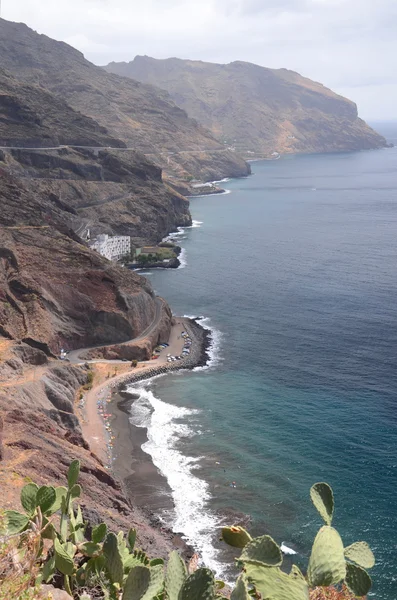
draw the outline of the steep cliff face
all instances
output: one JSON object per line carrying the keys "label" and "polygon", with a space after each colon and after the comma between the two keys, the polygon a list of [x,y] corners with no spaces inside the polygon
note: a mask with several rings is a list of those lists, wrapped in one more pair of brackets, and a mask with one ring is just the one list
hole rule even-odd
{"label": "steep cliff face", "polygon": [[126,146],[121,141],[108,135],[106,129],[90,118],[79,113],[74,110],[60,98],[36,86],[22,84],[7,71],[0,69],[0,146],[44,147],[71,144],[86,146],[114,146],[119,147]]}
{"label": "steep cliff face", "polygon": [[175,105],[167,93],[152,86],[108,73],[86,60],[82,54],[68,45],[38,34],[25,25],[10,22],[0,19],[0,66],[22,81],[45,88],[63,99],[75,110],[94,119],[108,130],[109,134],[121,140],[130,147],[145,154],[150,159],[180,178],[192,176],[209,179],[221,176],[232,176],[247,175],[250,167],[235,153],[227,150],[205,129],[187,116],[186,112]]}
{"label": "steep cliff face", "polygon": [[[3,174],[0,178],[0,196],[2,209],[0,215],[0,334],[9,339],[22,340],[49,353],[57,353],[61,347],[78,348],[92,345],[126,341],[139,335],[153,322],[156,314],[156,302],[150,286],[145,279],[128,270],[114,265],[78,241],[77,236],[68,228],[57,198],[50,191],[32,194],[18,182]],[[167,313],[168,323],[170,327],[171,315]]]}
{"label": "steep cliff face", "polygon": [[365,122],[358,118],[356,105],[321,85],[286,69],[269,69],[245,62],[233,62],[227,65],[176,59],[158,60],[145,56],[139,56],[129,63],[110,63],[105,69],[109,72],[131,77],[143,82],[154,84],[168,91],[177,105],[184,109],[204,126],[210,129],[216,138],[234,147],[245,156],[259,155],[270,156],[273,152],[286,153],[304,152],[308,153],[366,149],[384,147],[386,143],[385,139],[369,127]]}
{"label": "steep cliff face", "polygon": [[[4,167],[25,179],[25,185],[33,192],[52,189],[56,195],[62,195],[62,205],[68,212],[68,224],[80,232],[86,224],[94,234],[102,232],[130,235],[135,246],[156,242],[178,226],[191,224],[188,202],[184,197],[162,183],[162,170],[141,153],[123,148],[124,143],[108,135],[106,130],[93,120],[78,113],[56,96],[34,85],[22,84],[5,71],[0,71],[0,145],[11,148],[2,152]],[[84,145],[105,148],[104,150],[64,147],[58,150],[26,150],[22,147],[57,147],[61,144]],[[117,149],[107,149],[109,145]]]}

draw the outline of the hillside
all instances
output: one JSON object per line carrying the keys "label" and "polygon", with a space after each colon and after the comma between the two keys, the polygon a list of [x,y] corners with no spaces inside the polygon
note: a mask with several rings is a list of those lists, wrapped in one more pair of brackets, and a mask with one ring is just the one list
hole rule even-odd
{"label": "hillside", "polygon": [[386,146],[386,141],[358,117],[356,105],[321,85],[286,69],[270,69],[239,61],[228,64],[216,64],[172,58],[164,60],[158,60],[145,56],[138,56],[130,63],[111,63],[104,68],[109,72],[130,77],[146,83],[154,84],[168,91],[175,103],[211,131],[216,138],[235,149],[247,157],[259,155],[270,156],[273,152],[284,153],[308,153],[359,150]]}
{"label": "hillside", "polygon": [[22,82],[37,85],[62,98],[71,108],[97,121],[99,125],[106,128],[109,135],[120,140],[129,147],[146,155],[149,159],[166,168],[168,173],[184,178],[195,177],[206,179],[214,179],[226,176],[246,175],[249,171],[249,166],[233,152],[227,150],[205,129],[187,116],[186,112],[175,105],[167,93],[149,85],[108,73],[86,60],[80,52],[66,44],[38,34],[24,24],[14,23],[0,19],[0,66]]}
{"label": "hillside", "polygon": [[[56,147],[64,144],[105,147],[101,151],[66,147],[59,150],[38,150],[12,149],[3,151],[3,160],[8,169],[25,180],[25,186],[33,192],[44,188],[62,196],[62,203],[68,207],[68,224],[77,231],[87,224],[94,234],[102,232],[131,235],[134,244],[138,246],[148,243],[155,243],[178,226],[191,224],[188,201],[182,196],[162,183],[162,171],[140,152],[116,149],[125,145],[122,141],[112,137],[96,121],[77,112],[59,97],[38,86],[20,82],[7,72],[0,69],[0,146],[11,147]],[[108,150],[110,145],[116,150]]]}

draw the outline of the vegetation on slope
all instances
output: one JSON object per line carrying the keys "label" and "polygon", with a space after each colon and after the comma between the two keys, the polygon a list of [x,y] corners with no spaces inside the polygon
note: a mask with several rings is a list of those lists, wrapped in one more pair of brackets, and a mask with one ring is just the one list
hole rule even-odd
{"label": "vegetation on slope", "polygon": [[[126,536],[122,531],[117,535],[109,530],[105,522],[92,527],[84,522],[79,502],[82,491],[78,483],[80,463],[75,459],[69,467],[66,487],[38,486],[33,483],[26,484],[21,491],[21,502],[24,512],[9,510],[4,513],[2,536],[0,540],[0,598],[38,599],[42,583],[52,583],[77,600],[100,598],[112,600],[211,600],[223,597],[224,582],[217,579],[212,571],[204,567],[197,568],[197,560],[192,560],[187,567],[175,550],[170,554],[166,568],[162,559],[150,559],[143,551],[136,549],[136,530],[130,529]],[[313,502],[325,523],[320,529],[314,541],[306,576],[294,564],[289,574],[281,569],[283,560],[281,549],[271,537],[266,535],[253,539],[247,531],[237,526],[222,528],[222,539],[242,552],[235,562],[241,570],[230,596],[231,600],[249,600],[256,598],[279,600],[306,600],[347,599],[365,596],[371,588],[371,580],[366,570],[374,565],[375,559],[366,542],[358,542],[345,548],[338,532],[332,526],[334,503],[332,489],[325,483],[318,483],[312,486],[310,493]]]}

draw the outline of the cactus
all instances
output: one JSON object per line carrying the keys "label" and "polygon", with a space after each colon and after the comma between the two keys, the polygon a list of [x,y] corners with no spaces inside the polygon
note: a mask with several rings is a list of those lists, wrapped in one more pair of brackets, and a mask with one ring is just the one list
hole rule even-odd
{"label": "cactus", "polygon": [[127,539],[130,550],[133,552],[136,541],[137,534],[136,529],[130,529],[128,533]]}
{"label": "cactus", "polygon": [[61,544],[57,538],[54,540],[55,562],[55,566],[62,574],[67,575],[72,575],[74,572],[74,563],[73,559]]}
{"label": "cactus", "polygon": [[36,501],[37,493],[39,489],[37,485],[33,483],[29,483],[22,488],[20,497],[21,503],[24,509],[28,515],[33,515],[37,506]]}
{"label": "cactus", "polygon": [[329,526],[323,526],[319,531],[314,541],[308,567],[308,579],[311,586],[328,586],[339,583],[345,578],[346,572],[346,561],[345,561],[343,544],[339,534],[335,529]]}
{"label": "cactus", "polygon": [[245,546],[239,560],[245,564],[248,562],[254,564],[263,565],[269,567],[274,567],[282,564],[282,556],[280,548],[270,536],[266,535],[254,539]]}
{"label": "cactus", "polygon": [[56,499],[56,495],[55,488],[51,486],[43,486],[38,489],[36,496],[36,507],[40,507],[42,513],[45,514],[50,511]]}
{"label": "cactus", "polygon": [[296,565],[292,565],[290,573],[291,574],[289,575],[295,579],[300,579],[304,581],[305,581],[305,579],[301,571]]}
{"label": "cactus", "polygon": [[248,592],[248,588],[247,581],[245,575],[240,575],[237,580],[236,585],[230,596],[230,600],[251,600],[251,597]]}
{"label": "cactus", "polygon": [[7,528],[8,535],[14,535],[23,531],[26,529],[29,523],[29,518],[24,514],[14,510],[10,510],[5,512]]}
{"label": "cactus", "polygon": [[334,509],[334,500],[332,488],[328,484],[324,482],[320,482],[315,484],[311,487],[310,492],[311,500],[326,524],[330,526],[332,522],[333,515]]}
{"label": "cactus", "polygon": [[309,600],[309,588],[305,580],[294,576],[288,575],[283,572],[277,567],[266,567],[258,564],[246,563],[245,566],[246,574],[249,580],[262,595],[263,598],[270,598],[273,600]]}
{"label": "cactus", "polygon": [[144,566],[135,566],[130,572],[125,583],[123,593],[123,600],[151,600],[163,589],[163,567],[159,564],[158,566],[151,568]]}
{"label": "cactus", "polygon": [[107,525],[104,523],[102,523],[93,528],[91,537],[94,544],[98,544],[102,542],[104,539],[107,533]]}
{"label": "cactus", "polygon": [[239,548],[242,548],[252,540],[252,538],[246,530],[239,526],[233,526],[231,527],[226,527],[222,528],[222,538],[228,545]]}
{"label": "cactus", "polygon": [[62,508],[62,502],[66,499],[67,491],[68,491],[66,487],[62,486],[55,487],[56,499],[54,503],[51,508],[52,515],[53,514]]}
{"label": "cactus", "polygon": [[106,568],[109,574],[109,576],[112,582],[122,584],[124,575],[124,569],[122,559],[118,547],[118,541],[116,535],[113,533],[109,533],[107,536],[103,545],[103,554],[106,560]]}
{"label": "cactus", "polygon": [[354,562],[360,566],[364,568],[372,568],[375,564],[375,558],[370,548],[366,542],[360,541],[362,542],[357,542],[345,548],[344,553],[346,558]]}
{"label": "cactus", "polygon": [[184,562],[179,555],[177,551],[172,551],[169,556],[165,581],[165,588],[168,600],[178,600],[180,591],[184,582],[187,577],[187,570]]}
{"label": "cactus", "polygon": [[216,586],[214,576],[211,570],[204,568],[200,568],[190,575],[184,582],[180,591],[179,600],[214,600]]}
{"label": "cactus", "polygon": [[67,479],[68,481],[68,489],[71,490],[78,480],[80,472],[80,461],[78,460],[74,460],[70,465],[68,471]]}
{"label": "cactus", "polygon": [[372,584],[371,578],[365,570],[365,569],[347,562],[347,570],[345,582],[350,591],[356,596],[366,596],[371,588]]}

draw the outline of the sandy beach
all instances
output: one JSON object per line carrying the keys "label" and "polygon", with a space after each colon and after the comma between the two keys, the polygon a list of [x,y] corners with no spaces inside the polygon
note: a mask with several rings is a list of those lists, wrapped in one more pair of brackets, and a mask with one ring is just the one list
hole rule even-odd
{"label": "sandy beach", "polygon": [[[191,356],[182,360],[171,363],[167,362],[167,354],[179,357],[184,346],[183,331],[188,331],[192,337],[192,320],[181,317],[175,319],[175,323],[171,330],[168,347],[162,350],[158,359],[138,363],[137,368],[131,368],[130,364],[121,363],[117,361],[110,363],[106,361],[98,361],[93,365],[94,377],[94,384],[92,389],[85,393],[83,400],[82,418],[81,422],[83,434],[92,451],[103,463],[109,467],[111,460],[111,452],[109,448],[113,445],[112,440],[113,435],[107,416],[104,420],[103,414],[110,415],[104,408],[112,398],[112,394],[128,381],[147,379],[156,375],[158,371],[171,371],[194,367],[202,361],[204,352],[203,341],[198,339],[194,336]],[[126,477],[126,472],[122,468],[122,479]],[[195,323],[195,328],[202,328]],[[113,427],[116,433],[118,427]],[[124,413],[124,419],[127,420]]]}

